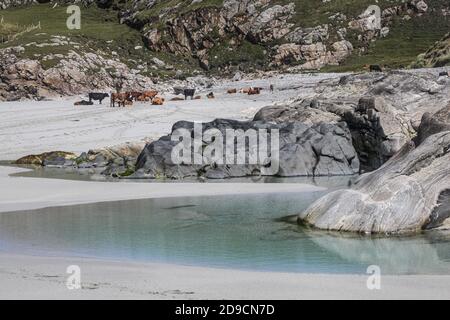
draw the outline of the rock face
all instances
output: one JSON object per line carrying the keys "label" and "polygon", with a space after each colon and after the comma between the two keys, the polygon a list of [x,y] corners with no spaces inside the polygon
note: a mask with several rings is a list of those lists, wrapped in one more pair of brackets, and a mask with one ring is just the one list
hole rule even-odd
{"label": "rock face", "polygon": [[[152,80],[131,69],[126,65],[116,60],[108,59],[93,53],[80,54],[72,51],[66,56],[60,58],[59,62],[53,67],[44,70],[41,61],[20,58],[20,54],[26,49],[22,47],[11,47],[0,51],[0,100],[38,99],[49,96],[78,94],[92,90],[112,90],[117,84],[117,79],[120,79],[122,88],[131,88],[142,90],[147,88],[154,87]],[[49,55],[48,60],[57,59]]]}
{"label": "rock face", "polygon": [[436,113],[432,114],[428,112],[424,114],[419,128],[418,136],[415,141],[419,144],[423,143],[428,137],[436,133],[443,131],[450,131],[450,102],[448,106],[442,109]]}
{"label": "rock face", "polygon": [[[415,232],[425,229],[434,228],[447,224],[446,220],[450,217],[449,207],[450,173],[450,131],[444,131],[431,135],[426,124],[419,133],[424,139],[416,148],[413,142],[404,146],[400,151],[378,170],[361,176],[350,190],[342,190],[331,193],[321,198],[299,215],[299,221],[321,229],[370,233],[392,233]],[[439,112],[436,117],[442,119],[443,114],[448,120],[448,109]]]}
{"label": "rock face", "polygon": [[[359,12],[360,6],[356,4],[348,4],[359,8],[356,15],[345,16],[335,1],[318,1],[300,8],[301,3],[297,1],[254,0],[192,1],[135,0],[123,1],[101,0],[4,0],[1,4],[0,8],[50,2],[62,5],[76,4],[86,6],[96,6],[114,13],[117,23],[125,24],[141,33],[141,38],[134,43],[121,43],[114,46],[109,42],[97,46],[115,57],[120,56],[122,62],[140,70],[132,70],[124,74],[137,75],[139,71],[143,74],[158,77],[163,73],[173,77],[173,70],[183,71],[187,73],[200,72],[200,68],[208,71],[213,70],[220,73],[233,74],[238,68],[242,71],[253,71],[257,69],[277,69],[282,68],[292,71],[320,69],[328,65],[338,65],[354,54],[365,54],[373,41],[389,36],[394,20],[417,18],[423,16],[431,20],[430,16],[443,17],[449,9],[442,3],[427,3],[423,0],[393,1],[381,4],[382,12],[377,12],[381,18],[377,20],[370,9]],[[73,47],[74,51],[81,53],[79,44],[69,43],[64,44]],[[302,19],[305,10],[311,12],[311,19]],[[152,59],[154,54],[168,59],[166,61]],[[61,69],[61,73],[72,72],[67,65]],[[44,57],[36,57],[36,61],[47,63]],[[28,88],[22,93],[29,95],[33,88]],[[177,66],[169,65],[167,61],[176,61]],[[121,48],[118,53],[112,48]],[[99,49],[90,51],[99,54]],[[313,21],[321,21],[316,26]],[[50,81],[54,82],[52,73]],[[70,63],[70,59],[63,59]]]}
{"label": "rock face", "polygon": [[[225,137],[227,129],[247,131],[266,129],[269,134],[275,129],[279,130],[279,170],[271,174],[285,177],[292,176],[313,176],[350,175],[359,172],[359,161],[351,142],[351,137],[349,131],[344,123],[329,124],[325,123],[307,124],[297,122],[283,123],[278,124],[260,121],[243,122],[219,119],[202,125],[202,132],[204,133],[213,128],[219,130]],[[264,175],[264,167],[267,167],[267,159],[262,160],[255,164],[227,164],[226,158],[222,163],[216,161],[199,164],[175,164],[172,159],[172,151],[179,141],[172,141],[171,134],[147,145],[137,160],[136,171],[133,177],[140,178],[172,178],[179,179],[187,177],[225,178]],[[193,136],[194,123],[188,122],[178,122],[173,126],[172,135],[177,129],[184,128]],[[203,141],[202,150],[212,143]],[[236,145],[237,141],[230,139],[230,143]],[[235,148],[233,154],[237,156],[238,152]],[[224,143],[228,143],[226,138],[224,138]],[[250,150],[247,144],[246,151]]]}
{"label": "rock face", "polygon": [[334,122],[345,121],[352,135],[353,144],[358,154],[362,170],[364,171],[377,169],[417,135],[423,114],[427,112],[433,113],[447,105],[450,94],[450,81],[445,79],[442,83],[434,73],[389,72],[391,73],[350,75],[344,76],[334,83],[326,82],[317,86],[313,95],[300,97],[285,104],[267,107],[259,111],[254,120],[279,122],[290,121],[297,121],[309,123],[316,123],[321,121]]}
{"label": "rock face", "polygon": [[441,40],[437,42],[426,52],[418,56],[416,61],[411,66],[417,68],[432,67],[441,67],[450,65],[450,33],[447,33]]}

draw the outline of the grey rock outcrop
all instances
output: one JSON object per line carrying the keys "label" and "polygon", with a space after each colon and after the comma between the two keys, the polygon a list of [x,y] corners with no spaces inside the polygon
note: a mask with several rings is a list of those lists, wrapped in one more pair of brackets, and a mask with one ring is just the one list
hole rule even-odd
{"label": "grey rock outcrop", "polygon": [[420,125],[418,134],[417,139],[417,143],[421,143],[430,136],[436,133],[443,131],[450,131],[450,102],[448,106],[433,114],[428,112],[424,114]]}
{"label": "grey rock outcrop", "polygon": [[48,59],[57,61],[56,65],[48,69],[44,68],[41,61],[27,58],[21,58],[20,53],[24,51],[24,47],[11,47],[0,51],[0,100],[40,99],[53,96],[79,94],[91,90],[111,90],[115,88],[117,79],[120,79],[122,88],[144,89],[155,87],[151,79],[142,75],[136,70],[131,69],[124,63],[111,59],[105,58],[100,55],[92,53],[78,53],[71,51],[66,55],[61,57],[49,56]]}
{"label": "grey rock outcrop", "polygon": [[[299,221],[321,229],[367,233],[394,233],[417,232],[423,229],[436,228],[448,224],[447,220],[450,216],[449,206],[450,174],[450,131],[445,131],[429,135],[428,126],[424,126],[419,134],[424,139],[416,148],[414,142],[408,143],[393,157],[379,169],[371,173],[363,175],[357,180],[351,189],[333,192],[321,198],[314,203],[304,212],[299,215]],[[448,110],[443,110],[437,117],[448,116]]]}
{"label": "grey rock outcrop", "polygon": [[[203,132],[213,128],[218,129],[226,138],[226,130],[229,129],[246,131],[250,129],[256,130],[267,129],[269,133],[274,129],[279,130],[279,171],[273,175],[286,177],[291,176],[313,176],[350,175],[359,172],[359,161],[351,142],[351,136],[345,124],[341,122],[333,124],[328,123],[305,124],[300,122],[280,123],[274,123],[259,121],[242,122],[229,120],[218,119],[212,122],[203,124]],[[203,176],[207,178],[225,178],[261,175],[263,171],[262,167],[267,166],[266,159],[255,164],[247,164],[243,165],[210,163],[202,165],[184,164],[174,164],[172,160],[172,150],[179,142],[172,141],[171,136],[169,135],[147,145],[137,160],[136,168],[137,172],[131,177],[142,178],[179,178]],[[192,133],[194,123],[182,121],[175,124],[172,132],[180,128],[185,128]],[[209,143],[203,142],[203,150]]]}

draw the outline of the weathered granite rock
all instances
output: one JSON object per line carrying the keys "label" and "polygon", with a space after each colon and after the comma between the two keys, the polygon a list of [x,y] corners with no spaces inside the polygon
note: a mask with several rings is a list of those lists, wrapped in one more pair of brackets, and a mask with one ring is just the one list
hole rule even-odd
{"label": "weathered granite rock", "polygon": [[[132,88],[136,90],[143,90],[155,86],[150,78],[146,77],[131,69],[125,64],[112,59],[106,59],[99,54],[91,53],[79,53],[72,51],[61,57],[56,65],[48,69],[44,69],[41,61],[21,58],[19,53],[23,52],[22,47],[13,47],[0,50],[0,100],[41,99],[45,97],[60,95],[72,95],[93,90],[111,90],[115,88],[117,79],[121,78],[121,87],[126,88]],[[48,59],[56,59],[56,57],[49,54]]]}
{"label": "weathered granite rock", "polygon": [[447,107],[444,108],[433,114],[428,112],[424,114],[419,128],[417,140],[416,142],[420,144],[427,138],[432,135],[439,132],[444,131],[450,131],[450,102]]}
{"label": "weathered granite rock", "polygon": [[321,229],[367,233],[392,233],[415,232],[444,224],[450,215],[448,208],[450,199],[448,195],[450,188],[450,131],[444,131],[430,136],[415,148],[413,141],[407,144],[393,157],[379,169],[371,173],[362,175],[351,189],[333,192],[321,198],[314,203],[304,212],[299,214],[299,222],[308,224]]}
{"label": "weathered granite rock", "polygon": [[332,123],[345,122],[350,130],[354,147],[358,153],[359,158],[362,170],[372,170],[379,167],[398,151],[406,143],[411,140],[413,135],[411,132],[413,129],[402,123],[396,116],[395,110],[385,103],[383,97],[365,96],[359,100],[358,104],[339,102],[335,101],[311,100],[307,99],[293,102],[289,105],[281,106],[271,106],[261,109],[256,115],[254,120],[282,122],[287,121],[299,121],[305,123],[316,123],[323,122]]}
{"label": "weathered granite rock", "polygon": [[[212,122],[203,124],[203,132],[213,128],[218,130],[222,133],[226,144],[226,130],[229,129],[246,131],[251,130],[267,129],[269,134],[274,129],[279,130],[279,171],[272,174],[279,176],[314,176],[351,175],[359,172],[359,161],[351,142],[351,134],[344,123],[323,123],[307,124],[298,122],[280,123],[257,121],[242,122],[231,120],[218,119]],[[226,178],[259,175],[263,174],[263,167],[267,165],[265,159],[257,164],[244,164],[246,165],[212,163],[194,164],[192,160],[187,164],[175,164],[172,160],[172,150],[179,142],[172,141],[169,135],[147,145],[137,160],[136,167],[137,173],[131,177],[150,178],[159,178],[163,177],[181,179],[181,178],[203,176],[207,178]],[[192,136],[194,123],[182,121],[175,124],[171,132],[181,128],[188,129]],[[211,144],[203,141],[202,150]]]}

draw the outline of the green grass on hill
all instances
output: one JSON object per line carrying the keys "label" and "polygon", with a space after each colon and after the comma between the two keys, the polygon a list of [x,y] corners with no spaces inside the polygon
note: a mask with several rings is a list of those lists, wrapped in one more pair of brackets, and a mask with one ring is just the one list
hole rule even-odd
{"label": "green grass on hill", "polygon": [[[141,63],[157,57],[170,63],[177,69],[181,68],[190,73],[189,63],[178,58],[163,54],[151,52],[145,48],[140,31],[119,23],[116,11],[101,9],[94,6],[86,8],[81,6],[81,30],[69,30],[66,25],[66,21],[69,16],[66,12],[67,7],[60,7],[52,8],[48,3],[18,8],[13,8],[0,11],[0,20],[3,15],[4,23],[10,25],[26,26],[40,23],[41,29],[24,34],[16,39],[7,43],[0,44],[0,48],[22,45],[26,50],[21,56],[25,58],[34,58],[50,54],[65,54],[72,50],[76,52],[97,52],[106,57],[113,57],[112,52],[117,52],[116,57],[121,57],[121,61],[127,64],[131,67],[135,67]],[[49,43],[53,36],[65,36],[78,45],[67,45],[38,47],[34,45],[25,46],[33,42],[42,43]],[[173,75],[176,71],[170,70],[150,70],[147,75],[164,77]],[[48,68],[53,66],[59,61],[42,61],[43,66]],[[137,46],[143,47],[143,49],[135,50]]]}
{"label": "green grass on hill", "polygon": [[391,31],[387,37],[372,43],[366,53],[362,55],[354,54],[340,66],[332,66],[326,67],[321,71],[341,71],[341,72],[362,70],[365,64],[379,64],[391,68],[406,68],[416,59],[418,55],[425,52],[437,41],[443,36],[449,28],[449,22],[443,17],[439,19],[433,16],[422,16],[407,21],[399,19],[396,20],[391,27]]}

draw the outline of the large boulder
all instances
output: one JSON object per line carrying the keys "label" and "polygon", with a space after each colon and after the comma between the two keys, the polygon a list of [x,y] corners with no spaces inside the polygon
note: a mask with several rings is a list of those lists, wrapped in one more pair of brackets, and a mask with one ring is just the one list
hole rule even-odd
{"label": "large boulder", "polygon": [[425,139],[434,134],[443,131],[450,131],[450,102],[448,106],[433,114],[428,112],[424,114],[419,129],[417,140],[418,143],[422,143]]}
{"label": "large boulder", "polygon": [[[416,147],[412,141],[404,146],[400,151],[378,170],[360,177],[351,189],[333,192],[319,199],[306,210],[299,215],[299,221],[321,229],[341,231],[347,231],[367,233],[392,233],[417,232],[423,229],[435,228],[449,223],[450,208],[450,131],[439,132],[427,137],[430,132],[425,125],[421,133],[424,140]],[[438,113],[440,117],[445,114],[448,118],[448,111],[443,110]]]}
{"label": "large boulder", "polygon": [[[243,122],[231,120],[218,119],[212,122],[203,124],[201,129],[203,133],[210,129],[218,129],[224,138],[224,144],[228,143],[226,136],[227,130],[241,130],[245,132],[249,130],[267,130],[269,134],[275,129],[279,131],[279,170],[269,174],[280,176],[318,176],[351,175],[359,172],[359,161],[356,153],[352,145],[350,133],[345,123],[322,123],[308,124],[297,122],[278,123],[259,121],[251,121]],[[133,177],[146,178],[157,178],[161,177],[182,179],[180,178],[202,176],[209,178],[226,178],[259,175],[265,175],[265,168],[268,164],[265,159],[261,159],[257,164],[231,164],[224,160],[222,165],[218,162],[197,164],[188,163],[178,164],[174,163],[172,157],[172,151],[179,142],[173,141],[172,136],[169,135],[147,145],[139,157],[136,166],[137,173]],[[172,130],[172,134],[179,129],[187,129],[193,137],[194,123],[182,121],[175,124]],[[201,148],[204,150],[212,143],[203,141]],[[229,142],[236,146],[237,141],[233,140]],[[238,152],[234,148],[235,157]],[[246,152],[250,147],[246,145]],[[191,150],[194,154],[194,146]]]}

